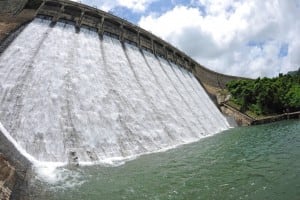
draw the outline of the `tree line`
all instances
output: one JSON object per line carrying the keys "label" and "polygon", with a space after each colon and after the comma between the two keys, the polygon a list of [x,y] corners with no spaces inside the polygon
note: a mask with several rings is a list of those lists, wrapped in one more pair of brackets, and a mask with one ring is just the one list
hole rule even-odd
{"label": "tree line", "polygon": [[291,112],[300,111],[300,67],[299,70],[294,72],[289,73],[285,75],[281,74],[277,77],[273,78],[258,78],[254,80],[234,80],[228,83],[227,87],[231,95],[231,100],[235,103],[239,105],[242,112],[250,111],[258,115],[263,115],[278,114],[287,112]]}

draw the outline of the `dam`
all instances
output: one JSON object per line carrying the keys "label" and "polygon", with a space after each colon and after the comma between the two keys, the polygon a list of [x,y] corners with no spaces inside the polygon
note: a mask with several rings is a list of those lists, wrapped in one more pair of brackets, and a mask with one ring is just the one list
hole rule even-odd
{"label": "dam", "polygon": [[[18,143],[23,148],[38,161],[46,162],[77,163],[109,162],[163,149],[198,140],[199,138],[219,132],[228,128],[226,120],[215,106],[190,72],[170,62],[147,51],[141,51],[134,45],[127,43],[122,43],[113,37],[104,35],[101,41],[96,31],[83,28],[77,33],[74,25],[58,21],[52,28],[50,20],[36,18],[22,32],[0,58],[1,100],[1,123]],[[11,57],[19,57],[16,61]]]}
{"label": "dam", "polygon": [[36,18],[29,24],[25,28],[0,57],[0,78],[1,82],[0,95],[1,100],[0,111],[0,121],[5,129],[3,132],[9,133],[31,162],[36,163],[79,164],[108,163],[112,164],[144,154],[171,148],[226,130],[229,126],[226,120],[198,82],[193,73],[197,68],[197,63],[183,53],[164,41],[140,28],[126,21],[104,12],[93,8],[69,1],[44,1],[36,13]]}

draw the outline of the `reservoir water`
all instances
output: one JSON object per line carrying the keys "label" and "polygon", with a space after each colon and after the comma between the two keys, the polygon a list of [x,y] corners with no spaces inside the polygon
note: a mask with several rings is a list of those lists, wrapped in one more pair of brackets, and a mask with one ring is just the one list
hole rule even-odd
{"label": "reservoir water", "polygon": [[51,184],[36,179],[32,183],[38,191],[35,199],[43,199],[47,200],[60,199],[68,200],[81,199],[97,200],[102,199],[112,200],[121,199],[156,199],[162,200],[173,199],[271,199],[284,199],[295,200],[300,198],[300,125],[299,121],[288,121],[252,127],[235,128],[191,144],[184,145],[169,151],[142,156],[117,167],[99,166],[81,167],[73,170],[61,169],[57,182]]}

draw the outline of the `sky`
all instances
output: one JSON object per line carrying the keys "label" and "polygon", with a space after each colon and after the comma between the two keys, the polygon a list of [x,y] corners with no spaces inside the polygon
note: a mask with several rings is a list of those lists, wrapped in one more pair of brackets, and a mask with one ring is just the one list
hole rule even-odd
{"label": "sky", "polygon": [[252,78],[263,77],[274,77],[281,73],[285,73],[296,70],[300,67],[300,0],[80,0],[74,0],[103,10],[111,13],[138,25],[165,40],[184,52],[201,64],[210,69],[221,73]]}

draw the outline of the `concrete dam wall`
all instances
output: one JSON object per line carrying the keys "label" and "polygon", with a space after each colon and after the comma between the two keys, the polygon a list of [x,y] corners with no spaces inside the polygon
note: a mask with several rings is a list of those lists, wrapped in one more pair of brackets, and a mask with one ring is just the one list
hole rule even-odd
{"label": "concrete dam wall", "polygon": [[148,51],[140,49],[132,44],[119,42],[119,39],[103,34],[103,38],[99,39],[99,33],[84,27],[77,33],[74,25],[61,21],[51,26],[52,20],[37,18],[30,22],[26,27],[3,53],[0,57],[0,97],[1,101],[0,110],[0,121],[6,129],[5,133],[16,141],[16,145],[31,163],[38,167],[43,168],[50,166],[98,164],[107,164],[116,165],[137,156],[164,150],[195,141],[207,136],[218,133],[229,128],[227,121],[210,99],[191,72]]}
{"label": "concrete dam wall", "polygon": [[219,88],[224,88],[227,82],[237,79],[241,79],[241,77],[230,76],[215,72],[206,68],[198,63],[187,55],[162,39],[139,27],[127,21],[106,12],[76,2],[61,0],[45,0],[37,11],[37,17],[45,18],[50,18],[53,24],[59,21],[67,21],[74,24],[78,32],[82,26],[83,27],[93,29],[97,31],[101,37],[104,35],[108,35],[118,39],[122,42],[126,42],[135,45],[141,49],[145,49],[182,67],[190,71],[204,84]]}

